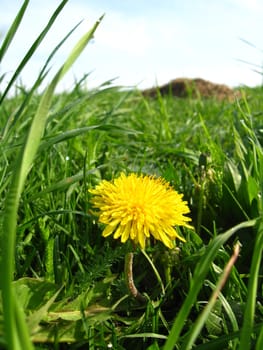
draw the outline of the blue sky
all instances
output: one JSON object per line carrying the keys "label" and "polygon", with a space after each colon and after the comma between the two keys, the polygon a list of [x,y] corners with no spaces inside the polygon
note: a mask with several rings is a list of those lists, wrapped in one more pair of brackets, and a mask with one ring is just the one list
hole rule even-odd
{"label": "blue sky", "polygon": [[[95,1],[81,0],[71,0],[65,7],[51,31],[20,78],[26,86],[31,84],[51,51],[72,27],[81,20],[85,21],[53,59],[51,74],[59,67],[79,37],[94,24],[97,19],[105,12],[105,17],[98,28],[94,39],[62,82],[60,89],[71,88],[75,79],[81,79],[84,73],[90,73],[86,84],[91,87],[97,86],[108,80],[115,79],[115,84],[129,86],[149,87],[157,83],[161,84],[178,77],[201,78],[234,86],[242,84],[250,86],[262,84],[262,75],[253,71],[254,66],[238,61],[243,60],[257,65],[260,72],[263,59],[263,46],[262,42],[263,24],[263,2],[259,0],[154,0],[99,0]],[[0,66],[0,74],[7,72],[7,80],[60,2],[55,0],[31,0],[24,19],[15,40]],[[22,2],[21,0],[1,0],[0,41],[10,25]],[[240,39],[248,41],[257,47],[248,45]]]}

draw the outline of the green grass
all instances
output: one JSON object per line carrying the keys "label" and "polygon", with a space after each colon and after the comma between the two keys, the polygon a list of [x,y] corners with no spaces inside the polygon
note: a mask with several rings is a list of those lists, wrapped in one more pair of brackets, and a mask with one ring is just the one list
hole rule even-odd
{"label": "green grass", "polygon": [[[31,89],[15,85],[15,80],[57,18],[67,1],[63,1],[18,67],[6,89],[1,88],[0,101],[0,180],[1,206],[0,237],[1,261],[0,348],[16,349],[165,349],[263,349],[262,262],[263,228],[262,216],[263,162],[262,88],[243,88],[243,97],[234,102],[185,98],[161,97],[154,100],[144,98],[138,90],[113,87],[109,82],[88,92],[83,86],[86,79],[77,82],[71,91],[55,94],[56,85],[83,50],[97,28],[99,21],[83,37],[65,59],[65,63],[53,78],[47,74],[50,62],[63,42],[59,43],[52,51]],[[124,262],[129,247],[111,238],[102,238],[102,228],[91,214],[88,190],[104,179],[112,179],[124,171],[142,173],[164,177],[188,201],[195,230],[184,229],[181,233],[188,241],[169,251],[159,242],[144,252],[136,251],[134,259],[134,276],[137,287],[146,297],[147,303],[141,304],[130,296],[125,285]],[[4,59],[26,9],[26,0],[0,48],[0,61]],[[236,246],[241,250],[234,265],[230,259]],[[8,93],[11,88],[16,88],[13,97]],[[38,93],[39,86],[45,87],[44,93]],[[65,33],[65,40],[70,40],[70,34]],[[230,274],[226,266],[232,267]]]}

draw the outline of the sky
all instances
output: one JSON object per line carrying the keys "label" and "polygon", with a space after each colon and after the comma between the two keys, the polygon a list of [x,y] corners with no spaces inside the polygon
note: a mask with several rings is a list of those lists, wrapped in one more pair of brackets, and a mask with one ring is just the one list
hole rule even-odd
{"label": "sky", "polygon": [[[263,25],[263,1],[258,0],[109,0],[69,0],[57,19],[51,30],[19,78],[23,85],[30,87],[51,51],[78,22],[84,21],[53,58],[50,72],[46,80],[50,79],[63,62],[79,38],[94,25],[101,15],[106,14],[96,31],[95,36],[59,86],[60,90],[71,89],[76,81],[80,80],[84,74],[89,74],[86,83],[88,88],[96,87],[110,80],[116,85],[145,88],[158,84],[160,85],[178,77],[201,78],[231,86],[247,85],[254,86],[262,84],[263,45],[262,41]],[[44,27],[60,2],[55,0],[31,0],[18,32],[8,51],[0,65],[0,76],[5,73],[5,81],[1,83],[5,85],[33,42]],[[22,0],[1,0],[0,34],[1,43],[5,34],[22,4]]]}

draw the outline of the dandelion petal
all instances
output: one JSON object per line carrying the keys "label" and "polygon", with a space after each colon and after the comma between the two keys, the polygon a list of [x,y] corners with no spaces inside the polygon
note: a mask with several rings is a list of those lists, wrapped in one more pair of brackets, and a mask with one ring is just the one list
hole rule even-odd
{"label": "dandelion petal", "polygon": [[189,223],[191,219],[184,215],[190,212],[187,202],[182,199],[183,195],[174,190],[169,184],[162,179],[149,176],[140,176],[136,174],[132,174],[126,175],[123,173],[112,182],[104,180],[89,192],[93,194],[91,201],[94,209],[97,209],[98,221],[105,225],[102,235],[106,237],[112,234],[115,239],[120,238],[124,244],[129,238],[142,249],[144,249],[146,240],[151,235],[157,240],[162,241],[164,245],[173,249],[175,237],[185,242],[184,238],[179,236],[175,228],[177,226],[193,227]]}

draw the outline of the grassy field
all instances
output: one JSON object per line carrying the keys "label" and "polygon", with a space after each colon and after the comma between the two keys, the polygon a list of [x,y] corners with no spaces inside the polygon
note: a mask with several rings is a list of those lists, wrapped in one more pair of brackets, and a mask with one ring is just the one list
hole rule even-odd
{"label": "grassy field", "polygon": [[[8,90],[15,87],[15,78],[0,94],[0,127],[1,133],[0,178],[1,206],[0,261],[1,265],[0,348],[13,350],[38,349],[164,349],[218,349],[261,350],[263,346],[263,315],[262,258],[263,236],[262,201],[263,178],[263,88],[241,88],[242,96],[232,102],[198,98],[176,98],[172,96],[160,96],[155,99],[145,98],[139,90],[114,87],[108,82],[93,90],[85,90],[85,79],[77,83],[71,91],[55,94],[56,85],[75,61],[92,37],[99,21],[78,43],[51,82],[46,82],[46,73],[54,50],[30,90],[17,85],[13,96],[8,95]],[[193,228],[177,227],[178,232],[187,242],[176,241],[173,249],[166,248],[160,241],[151,240],[144,250],[113,238],[101,236],[104,226],[98,221],[91,204],[93,194],[89,192],[104,180],[115,180],[121,174],[143,174],[165,179],[188,202]],[[134,282],[143,297],[142,302],[131,295],[126,282],[125,258],[133,250],[134,255],[133,268]],[[26,8],[26,1],[0,49],[0,58],[3,59]],[[35,43],[15,73],[19,74],[37,47]],[[40,85],[46,87],[43,93],[37,92]]]}

